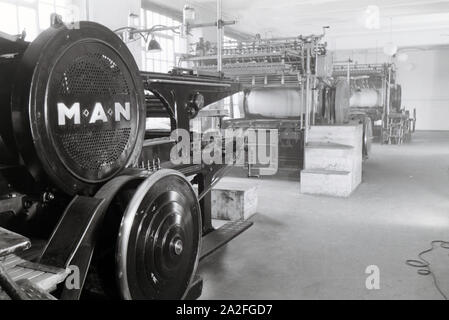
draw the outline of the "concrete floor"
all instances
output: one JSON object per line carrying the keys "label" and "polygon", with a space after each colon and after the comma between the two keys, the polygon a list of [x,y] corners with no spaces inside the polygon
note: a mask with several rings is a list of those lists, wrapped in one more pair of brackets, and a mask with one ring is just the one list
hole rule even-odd
{"label": "concrete floor", "polygon": [[[433,284],[431,277],[419,276],[415,269],[405,265],[405,259],[414,259],[419,252],[429,247],[431,241],[435,239],[449,240],[449,132],[422,132],[415,134],[411,144],[400,146],[384,146],[374,144],[371,157],[364,165],[363,183],[350,198],[345,199],[300,195],[299,182],[275,180],[253,180],[259,187],[259,199],[258,214],[252,218],[255,225],[226,246],[204,260],[198,268],[205,281],[202,299],[441,299]],[[365,270],[369,265],[377,265],[380,269],[380,290],[368,291],[365,286],[366,277]],[[449,290],[449,257],[446,252],[440,252],[438,279]]]}

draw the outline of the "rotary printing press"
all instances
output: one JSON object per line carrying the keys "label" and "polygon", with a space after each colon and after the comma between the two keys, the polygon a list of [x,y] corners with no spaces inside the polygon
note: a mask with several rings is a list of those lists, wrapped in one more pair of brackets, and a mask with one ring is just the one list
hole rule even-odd
{"label": "rotary printing press", "polygon": [[[190,71],[180,70],[167,74],[140,72],[130,51],[118,36],[104,26],[90,22],[81,22],[78,28],[70,28],[62,23],[56,23],[30,43],[20,37],[1,34],[0,43],[0,299],[79,299],[96,293],[109,298],[136,299],[193,299],[201,295],[202,279],[195,273],[199,260],[251,226],[251,222],[242,222],[226,231],[213,229],[211,221],[211,188],[222,176],[225,165],[194,164],[176,166],[170,160],[170,150],[176,142],[170,136],[171,131],[178,129],[190,130],[190,121],[206,106],[240,91],[240,84],[220,76],[199,76]],[[168,131],[148,126],[148,118],[170,118]]]}
{"label": "rotary printing press", "polygon": [[[237,103],[242,115],[225,121],[225,125],[231,128],[262,130],[277,129],[279,136],[279,169],[291,172],[295,175],[303,167],[304,149],[307,128],[313,125],[324,124],[336,124],[345,122],[350,90],[345,80],[332,81],[332,60],[327,50],[327,45],[323,40],[325,32],[323,34],[288,38],[279,38],[263,39],[258,35],[253,39],[246,41],[232,41],[224,43],[222,59],[222,69],[225,75],[240,82],[244,89],[244,97]],[[199,43],[195,44],[190,55],[183,57],[183,62],[193,69],[206,74],[216,69],[217,54],[215,45],[200,39]],[[257,176],[256,169],[263,170],[263,168],[252,168],[248,163],[248,176]]]}
{"label": "rotary printing press", "polygon": [[350,105],[350,110],[351,118],[355,119],[359,119],[365,123],[365,130],[370,130],[373,136],[378,138],[383,143],[400,143],[411,140],[411,134],[415,131],[416,119],[416,109],[413,110],[413,117],[410,116],[410,112],[402,109],[402,90],[401,85],[397,83],[397,74],[395,65],[387,63],[383,64],[358,64],[348,60],[347,62],[335,63],[333,69],[333,76],[336,78],[347,78],[350,83],[351,92]]}

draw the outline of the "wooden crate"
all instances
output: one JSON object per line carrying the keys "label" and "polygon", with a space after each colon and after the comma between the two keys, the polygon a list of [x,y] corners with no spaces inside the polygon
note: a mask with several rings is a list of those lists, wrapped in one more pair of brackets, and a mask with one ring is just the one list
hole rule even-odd
{"label": "wooden crate", "polygon": [[258,203],[257,186],[252,182],[248,180],[238,179],[234,179],[230,180],[226,179],[215,186],[212,192],[212,219],[236,221],[237,220],[246,220],[256,213]]}

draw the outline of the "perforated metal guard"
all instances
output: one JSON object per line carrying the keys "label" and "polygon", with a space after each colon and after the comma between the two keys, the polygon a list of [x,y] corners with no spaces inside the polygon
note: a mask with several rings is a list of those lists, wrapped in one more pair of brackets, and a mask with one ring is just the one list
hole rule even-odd
{"label": "perforated metal guard", "polygon": [[114,95],[123,94],[127,95],[130,94],[130,89],[124,76],[117,64],[110,58],[102,53],[98,52],[84,55],[76,59],[72,65],[68,67],[63,76],[61,83],[60,94],[63,95],[74,94],[81,95],[85,94]]}
{"label": "perforated metal guard", "polygon": [[[51,125],[51,130],[61,159],[69,170],[82,179],[92,181],[105,179],[117,170],[125,165],[135,137],[137,126],[135,109],[131,115],[130,121],[115,121],[115,103],[129,103],[134,107],[133,100],[133,86],[129,71],[118,56],[106,46],[100,43],[88,43],[75,48],[78,53],[75,59],[71,59],[71,54],[62,57],[56,67],[56,71],[50,81],[50,88],[55,94],[48,99],[50,107],[62,102],[67,106],[71,106],[75,103],[80,103],[81,125],[73,125],[73,119],[67,120],[68,124],[64,126]],[[107,122],[88,123],[96,103],[101,103],[108,120]]]}
{"label": "perforated metal guard", "polygon": [[130,137],[131,129],[126,127],[125,129],[111,130],[80,131],[61,135],[61,139],[66,152],[70,155],[73,160],[79,164],[83,168],[87,170],[101,170],[104,166],[113,164],[120,156],[123,152],[127,144]]}
{"label": "perforated metal guard", "polygon": [[[117,64],[110,58],[99,52],[84,55],[75,60],[73,64],[67,68],[63,75],[60,90],[60,95],[130,95],[130,89],[124,76]],[[118,160],[125,149],[130,137],[131,128],[123,128],[125,129],[107,130],[77,130],[73,132],[59,135],[63,144],[65,150],[70,157],[81,167],[87,170],[99,170],[106,166],[109,166]]]}

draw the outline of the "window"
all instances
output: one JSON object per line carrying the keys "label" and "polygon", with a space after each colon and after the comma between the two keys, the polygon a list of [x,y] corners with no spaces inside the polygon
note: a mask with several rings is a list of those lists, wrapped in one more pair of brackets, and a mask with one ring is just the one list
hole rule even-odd
{"label": "window", "polygon": [[[231,96],[224,99],[224,106],[225,110],[227,110],[230,117],[231,118],[240,118],[239,103],[240,101],[239,94],[238,94]],[[226,49],[227,47],[234,48],[236,45],[237,40],[234,38],[225,35],[223,41],[224,39],[224,48]]]}
{"label": "window", "polygon": [[225,35],[223,39],[223,47],[225,51],[226,54],[227,50],[228,49],[235,49],[237,45],[237,41],[236,39]]}
{"label": "window", "polygon": [[[177,66],[179,55],[186,52],[186,40],[179,35],[171,31],[157,32],[154,35],[155,40],[161,45],[162,51],[159,53],[151,53],[147,51],[147,44],[143,38],[141,42],[142,46],[142,66],[144,70],[149,71],[166,73],[176,66]],[[143,28],[150,28],[156,25],[171,26],[177,26],[181,24],[181,21],[172,18],[146,9],[141,9],[141,24]],[[148,40],[151,40],[151,35]]]}
{"label": "window", "polygon": [[225,35],[223,39],[224,39],[224,44],[227,44],[232,43],[237,41],[236,39]]}
{"label": "window", "polygon": [[20,34],[24,29],[27,33],[26,40],[31,41],[35,39],[39,33],[46,29],[50,26],[50,15],[53,13],[57,13],[63,16],[63,19],[72,16],[79,16],[81,11],[76,7],[73,4],[72,0],[0,0],[0,31],[1,31],[11,34]]}

